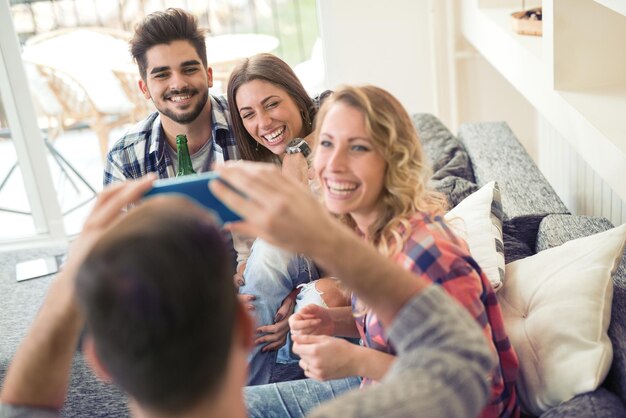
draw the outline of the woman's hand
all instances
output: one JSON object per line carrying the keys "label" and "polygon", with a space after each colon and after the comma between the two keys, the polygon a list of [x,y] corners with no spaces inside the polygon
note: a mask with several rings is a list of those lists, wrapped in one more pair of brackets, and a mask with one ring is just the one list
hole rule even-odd
{"label": "woman's hand", "polygon": [[244,263],[240,263],[237,267],[236,272],[233,276],[234,283],[236,288],[238,289],[245,284],[244,273],[247,262],[242,262]]}
{"label": "woman's hand", "polygon": [[252,311],[255,309],[253,304],[252,303],[255,299],[255,295],[245,294],[237,294],[237,297],[239,301],[244,307],[247,311]]}
{"label": "woman's hand", "polygon": [[315,304],[311,304],[305,306],[301,309],[289,319],[289,323],[292,335],[322,335],[333,336],[335,331],[334,323],[328,309]]}
{"label": "woman's hand", "polygon": [[307,377],[323,381],[351,376],[367,377],[380,382],[395,360],[395,356],[384,352],[354,344],[339,338],[320,335],[292,335],[293,341],[293,351],[301,357],[300,366],[304,370]]}
{"label": "woman's hand", "polygon": [[302,153],[296,153],[292,154],[285,154],[282,161],[282,174],[288,177],[296,179],[299,182],[303,184],[308,186],[309,176],[309,170],[308,165],[306,159]]}
{"label": "woman's hand", "polygon": [[[226,225],[230,230],[247,236],[258,236],[273,244],[293,252],[311,255],[334,252],[338,234],[341,230],[348,237],[355,235],[330,215],[319,203],[308,188],[294,179],[284,176],[275,165],[237,161],[239,162],[222,165],[216,169],[222,179],[238,190],[245,191],[245,196],[232,190],[221,181],[211,181],[208,186],[216,196],[243,217],[244,221],[236,222]],[[337,232],[329,234],[331,230]]]}
{"label": "woman's hand", "polygon": [[283,301],[281,306],[278,310],[275,316],[275,324],[259,327],[255,330],[259,334],[266,334],[254,340],[254,344],[266,344],[261,351],[264,352],[275,350],[279,348],[285,344],[287,334],[289,331],[289,321],[290,317],[293,313],[295,306],[295,298],[290,295]]}
{"label": "woman's hand", "polygon": [[299,366],[304,370],[306,377],[322,381],[342,378],[350,376],[354,376],[358,374],[353,361],[356,358],[354,354],[355,350],[361,347],[339,338],[323,335],[297,335],[291,334],[294,342],[293,351],[300,356]]}

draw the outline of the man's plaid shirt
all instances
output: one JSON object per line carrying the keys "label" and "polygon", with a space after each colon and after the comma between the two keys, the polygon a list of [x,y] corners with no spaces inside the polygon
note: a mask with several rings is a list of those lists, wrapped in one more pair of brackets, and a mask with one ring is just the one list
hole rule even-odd
{"label": "man's plaid shirt", "polygon": [[[160,178],[174,177],[175,173],[168,153],[165,148],[166,144],[165,134],[162,129],[159,113],[155,112],[132,128],[119,140],[115,144],[108,154],[105,166],[103,182],[105,186],[109,184],[129,179],[139,178],[151,172],[156,172]],[[231,126],[231,121],[226,97],[209,95],[211,101],[212,123],[212,149],[209,155],[212,163],[230,160],[238,160],[240,156]]]}

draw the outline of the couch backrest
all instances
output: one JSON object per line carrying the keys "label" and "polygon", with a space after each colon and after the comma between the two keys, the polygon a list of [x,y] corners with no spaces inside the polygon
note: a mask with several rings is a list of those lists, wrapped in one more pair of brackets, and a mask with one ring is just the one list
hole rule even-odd
{"label": "couch backrest", "polygon": [[459,129],[458,138],[465,147],[470,157],[477,185],[481,186],[493,180],[497,181],[500,188],[505,219],[510,219],[521,216],[556,213],[557,214],[566,214],[570,213],[518,140],[514,134],[505,122],[464,123]]}
{"label": "couch backrest", "polygon": [[477,190],[469,156],[461,143],[438,118],[431,114],[422,113],[413,115],[413,122],[419,135],[425,154],[431,165],[432,173],[429,185],[447,196],[450,207],[454,207],[465,198]]}

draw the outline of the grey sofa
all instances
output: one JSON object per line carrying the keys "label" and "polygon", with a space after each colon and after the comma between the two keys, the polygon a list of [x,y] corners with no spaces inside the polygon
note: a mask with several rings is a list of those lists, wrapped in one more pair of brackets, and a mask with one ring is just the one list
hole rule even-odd
{"label": "grey sofa", "polygon": [[[433,186],[448,195],[452,206],[490,180],[497,180],[500,187],[505,220],[503,229],[506,261],[508,262],[563,243],[569,240],[605,230],[613,226],[605,219],[571,215],[505,123],[479,123],[462,125],[456,138],[432,115],[420,114],[414,116],[414,123],[421,136],[427,154],[433,164]],[[614,358],[610,374],[602,386],[592,393],[583,394],[543,414],[544,418],[567,417],[626,417],[626,269],[623,261],[614,279],[615,285],[611,324],[609,332],[614,348]],[[50,281],[51,277],[19,283],[15,281],[14,265],[16,261],[64,252],[64,247],[0,253],[0,381],[4,376],[9,362],[40,305]],[[99,382],[85,364],[81,354],[77,353],[74,363],[69,392],[63,416],[72,417],[126,417],[128,413],[123,395],[113,387]]]}
{"label": "grey sofa", "polygon": [[[531,159],[508,126],[504,122],[466,124],[461,126],[456,139],[434,116],[427,114],[416,114],[413,119],[434,169],[433,183],[435,187],[449,196],[451,204],[455,204],[477,188],[495,179],[500,188],[504,220],[503,224],[505,257],[507,263],[578,238],[607,230],[614,227],[607,219],[572,215]],[[593,392],[580,395],[544,413],[541,418],[572,417],[590,418],[626,417],[626,258],[622,257],[621,263],[614,277],[614,295],[609,335],[613,345],[614,357],[609,374],[602,386]]]}

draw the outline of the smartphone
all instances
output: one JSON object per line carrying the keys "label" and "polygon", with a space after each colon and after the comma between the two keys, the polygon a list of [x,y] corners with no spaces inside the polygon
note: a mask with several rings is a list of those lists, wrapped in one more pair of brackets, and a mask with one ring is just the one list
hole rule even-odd
{"label": "smartphone", "polygon": [[16,280],[21,281],[43,277],[57,273],[59,268],[57,257],[52,256],[16,263]]}
{"label": "smartphone", "polygon": [[207,172],[205,173],[195,174],[165,179],[156,180],[153,184],[152,188],[143,197],[148,197],[164,193],[174,193],[181,194],[193,200],[206,208],[214,214],[219,222],[223,223],[239,221],[242,218],[236,213],[231,210],[212,194],[208,186],[208,182],[216,180],[221,182],[245,198],[245,194],[238,190],[222,179],[214,172]]}

